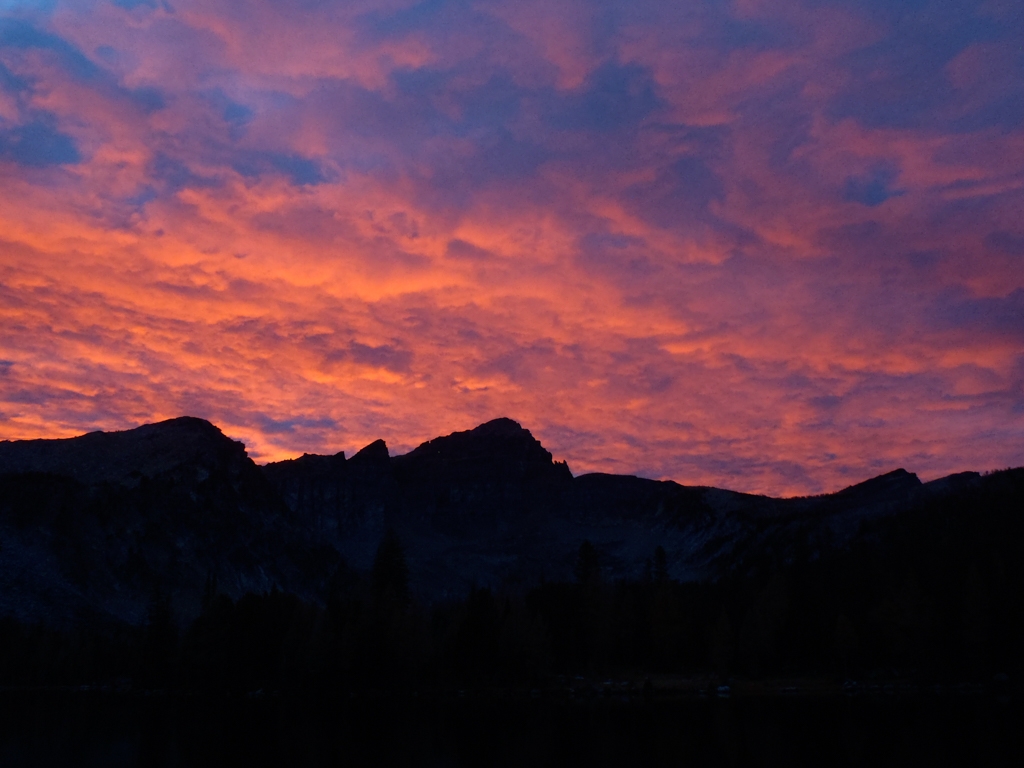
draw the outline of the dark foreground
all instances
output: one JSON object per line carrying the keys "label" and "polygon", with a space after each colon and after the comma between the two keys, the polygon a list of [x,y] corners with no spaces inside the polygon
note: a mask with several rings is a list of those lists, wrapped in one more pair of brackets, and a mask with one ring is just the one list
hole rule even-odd
{"label": "dark foreground", "polygon": [[325,704],[272,699],[122,695],[93,692],[0,693],[0,765],[7,766],[304,766],[373,765],[442,766],[725,766],[742,765],[819,766],[936,765],[1005,766],[1024,764],[1024,721],[1020,707],[985,695],[927,695],[879,697],[755,697],[627,701],[607,697],[578,701],[535,699],[508,701],[467,697],[389,700],[356,698]]}

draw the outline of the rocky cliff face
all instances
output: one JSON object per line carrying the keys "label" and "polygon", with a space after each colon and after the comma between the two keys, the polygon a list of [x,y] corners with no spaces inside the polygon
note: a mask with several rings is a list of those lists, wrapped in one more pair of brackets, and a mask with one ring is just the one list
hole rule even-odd
{"label": "rocky cliff face", "polygon": [[155,601],[168,600],[182,619],[194,615],[211,584],[231,596],[278,587],[317,600],[340,563],[367,572],[386,528],[394,529],[406,550],[413,594],[428,601],[462,596],[471,585],[518,589],[546,580],[570,580],[579,546],[586,538],[596,547],[604,579],[641,578],[656,546],[666,549],[670,577],[684,580],[709,579],[799,557],[816,558],[863,538],[867,527],[956,494],[963,498],[989,480],[970,472],[926,484],[901,469],[830,495],[797,499],[776,499],[626,476],[594,474],[574,477],[520,424],[505,418],[430,441],[403,456],[390,457],[384,441],[375,441],[352,457],[311,455],[257,467],[243,448],[206,421],[186,417],[123,432],[87,434],[74,439],[0,442],[0,614],[66,625],[84,620],[142,623]]}
{"label": "rocky cliff face", "polygon": [[245,452],[243,444],[230,440],[207,421],[183,418],[117,433],[93,433],[76,438],[0,443],[0,612],[62,625],[88,620],[139,623],[145,620],[155,601],[168,600],[182,616],[196,612],[206,584],[216,579],[219,590],[233,596],[280,586],[313,594],[338,555],[315,544]]}
{"label": "rocky cliff face", "polygon": [[[321,498],[345,499],[333,513],[340,522],[324,527],[324,539],[358,569],[368,569],[385,526],[397,531],[407,551],[414,588],[429,599],[463,594],[470,586],[530,585],[542,579],[571,581],[577,550],[585,538],[597,547],[606,579],[641,578],[656,547],[667,549],[670,575],[682,580],[707,579],[753,567],[767,558],[784,563],[803,553],[817,554],[847,545],[866,522],[897,514],[940,491],[941,481],[924,487],[915,475],[900,469],[830,495],[796,499],[779,499],[618,475],[592,474],[574,478],[524,427],[509,419],[498,419],[471,430],[430,440],[406,455],[388,458],[382,442],[363,450],[368,462],[357,472],[354,459],[343,466],[336,456],[332,476],[302,469],[326,457],[308,457],[263,468],[294,512],[306,520],[320,520]],[[978,476],[967,472],[956,481],[962,486],[975,481]]]}
{"label": "rocky cliff face", "polygon": [[[236,484],[245,473],[254,474],[255,466],[248,458],[243,444],[229,439],[215,426],[202,419],[183,417],[120,432],[96,432],[68,439],[12,441],[0,441],[0,473],[7,474],[29,472],[56,474],[90,485],[108,483],[130,488],[138,487],[144,480],[162,477],[186,484],[204,480],[203,474],[212,471],[226,472]],[[194,477],[186,475],[193,470],[197,473]]]}
{"label": "rocky cliff face", "polygon": [[538,558],[537,541],[547,520],[558,515],[573,479],[565,463],[556,462],[531,433],[510,419],[498,419],[471,430],[431,440],[405,455],[390,458],[383,440],[370,444],[348,461],[332,456],[330,467],[314,455],[263,467],[269,481],[299,518],[316,525],[322,540],[340,552],[355,568],[368,569],[385,528],[396,530],[406,549],[415,583],[421,594],[443,597],[459,594],[471,585],[525,579],[542,571],[530,563]]}
{"label": "rocky cliff face", "polygon": [[392,459],[399,495],[400,513],[429,521],[433,526],[454,536],[476,535],[523,524],[532,516],[542,513],[555,513],[572,481],[572,475],[564,463],[553,462],[552,456],[528,431],[510,419],[497,419],[470,430],[431,440],[407,454]]}

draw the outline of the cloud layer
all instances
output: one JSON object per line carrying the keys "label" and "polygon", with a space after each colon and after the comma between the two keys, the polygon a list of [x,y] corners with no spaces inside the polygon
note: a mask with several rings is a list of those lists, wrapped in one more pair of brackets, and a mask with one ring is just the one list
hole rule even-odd
{"label": "cloud layer", "polygon": [[829,491],[901,465],[926,477],[1024,463],[1024,17],[1020,2],[777,0],[766,2],[359,0],[82,2],[0,4],[0,438],[57,437],[188,414],[210,418],[262,460],[359,447],[382,436],[396,453],[431,437],[505,414],[522,422],[575,471],[613,471],[783,495]]}

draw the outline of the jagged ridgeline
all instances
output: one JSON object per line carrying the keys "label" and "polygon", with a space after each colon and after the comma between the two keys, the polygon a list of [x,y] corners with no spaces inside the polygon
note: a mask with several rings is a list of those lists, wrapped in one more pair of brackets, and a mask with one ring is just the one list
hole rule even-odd
{"label": "jagged ridgeline", "polygon": [[935,540],[929,514],[942,509],[942,524],[969,531],[974,543],[993,537],[1020,544],[1020,520],[1009,519],[985,499],[1024,500],[1024,471],[1012,470],[985,476],[967,472],[925,484],[901,469],[831,495],[785,500],[624,476],[593,474],[576,477],[517,422],[504,418],[427,442],[407,454],[391,457],[383,441],[374,442],[351,457],[311,455],[258,467],[242,446],[202,419],[179,418],[122,432],[98,432],[68,439],[0,442],[0,616],[67,627],[84,620],[141,625],[151,619],[154,602],[168,606],[177,621],[186,623],[199,614],[211,591],[233,598],[278,589],[314,603],[324,601],[341,574],[369,574],[385,533],[401,542],[411,599],[425,604],[463,599],[474,586],[520,594],[544,582],[573,581],[582,541],[590,542],[595,571],[605,583],[648,578],[659,546],[658,572],[677,582],[706,582],[816,560],[864,546],[886,547],[920,529],[922,542]]}

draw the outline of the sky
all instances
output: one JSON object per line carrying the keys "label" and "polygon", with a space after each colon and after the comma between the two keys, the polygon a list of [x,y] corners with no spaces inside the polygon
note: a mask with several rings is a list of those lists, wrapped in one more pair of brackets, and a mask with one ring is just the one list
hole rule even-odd
{"label": "sky", "polygon": [[1024,5],[1018,0],[348,0],[245,0],[0,0],[0,439],[62,437],[191,415],[210,419],[260,462],[357,448],[383,437],[394,456],[430,438],[504,416],[517,419],[576,474],[599,470],[784,496],[829,492],[901,466],[929,480],[949,473],[1024,465]]}

